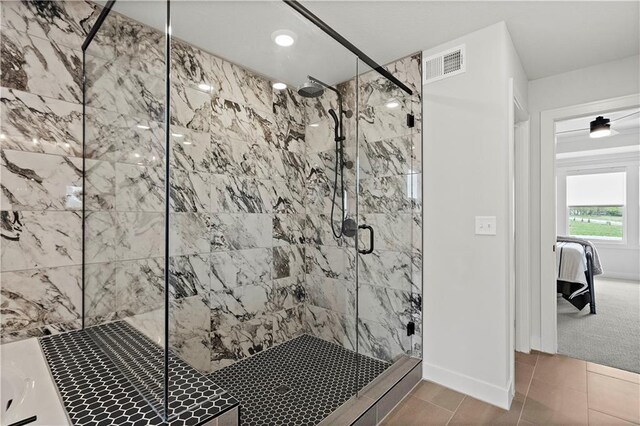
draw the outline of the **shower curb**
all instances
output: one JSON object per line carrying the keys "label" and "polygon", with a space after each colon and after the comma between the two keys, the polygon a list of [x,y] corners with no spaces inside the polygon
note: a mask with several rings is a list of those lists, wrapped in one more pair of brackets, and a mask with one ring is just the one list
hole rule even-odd
{"label": "shower curb", "polygon": [[351,398],[321,422],[319,426],[333,425],[338,426],[373,426],[379,424],[396,405],[402,400],[421,379],[422,375],[422,360],[405,356],[398,360],[381,375],[362,389],[357,395]]}

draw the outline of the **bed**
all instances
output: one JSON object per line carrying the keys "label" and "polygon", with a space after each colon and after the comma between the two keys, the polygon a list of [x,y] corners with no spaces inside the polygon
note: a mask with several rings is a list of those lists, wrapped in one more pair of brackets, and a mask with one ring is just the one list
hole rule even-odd
{"label": "bed", "polygon": [[596,248],[590,241],[572,237],[558,236],[556,249],[557,283],[557,291],[566,300],[579,310],[582,310],[588,303],[591,314],[596,314],[596,301],[594,283],[594,276],[602,273],[602,269]]}

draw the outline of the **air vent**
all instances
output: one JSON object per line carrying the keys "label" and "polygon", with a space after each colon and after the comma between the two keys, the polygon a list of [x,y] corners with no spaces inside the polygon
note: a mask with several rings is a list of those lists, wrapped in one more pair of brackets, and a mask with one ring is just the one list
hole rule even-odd
{"label": "air vent", "polygon": [[465,72],[466,66],[465,49],[465,45],[461,45],[449,50],[425,58],[423,65],[424,84],[430,83]]}

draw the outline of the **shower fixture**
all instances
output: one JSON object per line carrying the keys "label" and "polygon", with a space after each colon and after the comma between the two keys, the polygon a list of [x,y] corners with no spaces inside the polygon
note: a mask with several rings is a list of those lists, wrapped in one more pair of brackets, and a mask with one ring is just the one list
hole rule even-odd
{"label": "shower fixture", "polygon": [[[307,81],[300,86],[298,90],[298,94],[304,97],[311,98],[315,98],[324,94],[326,88],[336,93],[338,101],[338,113],[331,107],[328,112],[334,122],[335,162],[335,168],[332,200],[330,220],[330,224],[333,235],[337,238],[342,237],[345,233],[346,205],[346,194],[344,188],[344,168],[352,169],[353,162],[344,160],[344,142],[346,138],[344,135],[342,117],[352,118],[353,114],[352,110],[343,110],[342,96],[339,91],[335,88],[311,76],[307,76]],[[338,185],[338,176],[340,176],[341,197],[340,202],[341,213],[339,230],[337,232],[334,226],[335,202]]]}

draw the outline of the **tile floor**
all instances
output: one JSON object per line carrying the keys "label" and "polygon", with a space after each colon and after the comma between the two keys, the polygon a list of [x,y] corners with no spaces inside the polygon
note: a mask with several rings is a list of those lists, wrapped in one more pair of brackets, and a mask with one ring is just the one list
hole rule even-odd
{"label": "tile floor", "polygon": [[526,354],[516,352],[516,394],[509,412],[431,382],[421,382],[389,415],[381,424],[402,426],[419,425],[627,425],[640,424],[640,375],[559,355],[550,355],[539,353]]}

